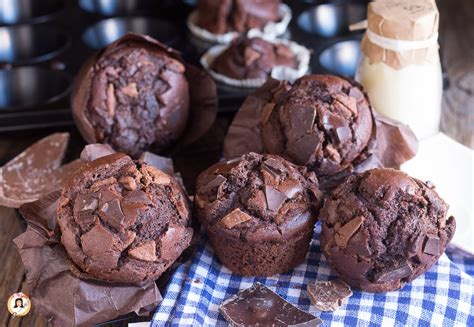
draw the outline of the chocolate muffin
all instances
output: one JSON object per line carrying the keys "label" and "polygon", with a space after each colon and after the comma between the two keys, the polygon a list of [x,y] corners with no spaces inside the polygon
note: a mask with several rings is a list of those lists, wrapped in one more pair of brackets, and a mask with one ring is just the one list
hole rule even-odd
{"label": "chocolate muffin", "polygon": [[326,200],[320,216],[322,221],[321,246],[330,266],[344,280],[352,286],[360,290],[372,292],[385,292],[399,289],[426,271],[438,260],[455,233],[455,221],[453,217],[446,218],[448,206],[430,186],[397,170],[389,169],[373,169],[360,174],[348,177],[345,182],[332,191]]}
{"label": "chocolate muffin", "polygon": [[190,209],[186,195],[174,178],[153,167],[139,161],[135,162],[126,154],[116,153],[89,162],[70,179],[62,191],[57,208],[57,219],[62,234],[61,241],[70,257],[82,273],[97,279],[113,282],[137,283],[158,278],[179,256],[189,246],[193,233]]}
{"label": "chocolate muffin", "polygon": [[216,72],[234,79],[245,79],[266,78],[270,76],[272,69],[276,66],[285,66],[293,68],[297,68],[297,61],[295,55],[288,46],[280,43],[272,43],[258,37],[252,38],[246,38],[242,37],[234,40],[228,48],[213,61],[211,68]]}
{"label": "chocolate muffin", "polygon": [[210,32],[216,34],[223,34],[231,31],[235,31],[242,33],[254,28],[262,29],[268,22],[277,21],[281,18],[279,12],[280,0],[198,0],[198,12],[199,12],[197,25]]}
{"label": "chocolate muffin", "polygon": [[350,170],[354,162],[365,156],[368,149],[373,129],[373,119],[371,109],[367,98],[358,84],[340,77],[328,75],[311,75],[300,78],[293,84],[283,83],[273,91],[273,99],[263,108],[261,118],[263,143],[265,152],[279,155],[296,164],[306,166],[317,174],[319,179],[335,174],[344,170]]}
{"label": "chocolate muffin", "polygon": [[208,235],[218,257],[234,273],[246,276],[267,276],[288,271],[293,268],[305,258],[313,232],[313,227],[316,220],[322,197],[318,187],[318,182],[314,173],[290,163],[278,156],[251,153],[233,160],[215,164],[200,174],[197,181],[197,190],[195,198],[195,213]]}
{"label": "chocolate muffin", "polygon": [[145,42],[136,38],[136,40],[118,41],[101,52],[92,63],[86,64],[81,74],[77,77],[72,99],[78,99],[72,102],[74,118],[84,138],[90,143],[107,143],[117,151],[136,156],[145,150],[151,149],[158,152],[162,151],[178,140],[185,128],[188,120],[190,101],[188,80],[185,75],[186,67],[171,50],[157,43]]}

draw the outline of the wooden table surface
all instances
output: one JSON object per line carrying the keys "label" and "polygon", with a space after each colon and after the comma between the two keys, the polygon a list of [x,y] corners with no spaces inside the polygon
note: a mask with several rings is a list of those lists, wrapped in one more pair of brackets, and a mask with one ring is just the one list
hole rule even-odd
{"label": "wooden table surface", "polygon": [[[441,130],[456,140],[474,149],[474,55],[472,51],[474,42],[474,0],[442,0],[437,2],[441,14],[440,29],[440,37],[444,66],[449,78],[449,89],[445,91],[443,101],[443,110],[441,122]],[[13,319],[7,310],[6,301],[12,293],[20,291],[28,292],[28,288],[24,281],[25,277],[22,264],[11,240],[19,235],[24,227],[14,210],[0,206],[0,255],[2,268],[0,270],[0,326],[48,326],[48,322],[42,317],[33,312],[25,317]],[[215,126],[204,138],[175,158],[177,170],[182,172],[186,185],[192,191],[195,178],[197,173],[218,160],[222,149],[222,141],[231,120],[231,116],[220,116],[217,120]],[[16,155],[36,140],[49,134],[54,130],[37,131],[0,134],[0,164],[4,163]],[[72,142],[69,157],[74,157],[83,145],[80,137],[75,129],[70,129]],[[112,325],[125,325],[124,321]],[[188,162],[193,162],[192,170]]]}

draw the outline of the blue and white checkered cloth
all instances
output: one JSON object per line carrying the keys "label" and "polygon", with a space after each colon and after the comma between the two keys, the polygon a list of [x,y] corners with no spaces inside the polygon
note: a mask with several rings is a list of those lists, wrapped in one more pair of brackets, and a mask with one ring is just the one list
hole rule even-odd
{"label": "blue and white checkered cloth", "polygon": [[310,305],[310,300],[306,292],[306,285],[315,280],[326,280],[335,278],[321,253],[319,241],[320,227],[318,223],[307,259],[293,270],[287,273],[265,278],[251,278],[234,275],[218,260],[204,234],[200,234],[196,252],[192,260],[180,266],[174,274],[153,317],[152,326],[228,326],[218,309],[222,302],[239,291],[249,287],[257,281],[265,285],[296,306],[313,314],[323,320],[323,326],[474,326],[474,258],[469,258],[454,254],[443,254],[436,265],[427,272],[398,291],[378,294],[355,291],[353,295],[343,307],[334,312],[320,312]]}

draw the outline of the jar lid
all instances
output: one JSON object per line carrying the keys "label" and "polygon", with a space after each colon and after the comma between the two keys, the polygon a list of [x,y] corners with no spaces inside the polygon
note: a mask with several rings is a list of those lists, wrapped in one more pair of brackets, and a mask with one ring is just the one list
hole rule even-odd
{"label": "jar lid", "polygon": [[439,14],[434,0],[378,0],[369,4],[368,11],[368,28],[371,32],[388,39],[416,41],[429,39],[438,34]]}

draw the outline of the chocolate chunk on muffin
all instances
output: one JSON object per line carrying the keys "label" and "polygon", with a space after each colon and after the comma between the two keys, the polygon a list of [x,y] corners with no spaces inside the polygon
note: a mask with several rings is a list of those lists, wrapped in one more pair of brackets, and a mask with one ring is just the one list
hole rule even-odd
{"label": "chocolate chunk on muffin", "polygon": [[298,79],[294,84],[282,83],[273,93],[273,99],[263,109],[261,119],[263,144],[266,152],[279,155],[296,164],[306,166],[317,174],[318,178],[329,176],[345,170],[350,170],[354,162],[367,151],[373,130],[373,121],[371,109],[367,98],[357,83],[336,76],[326,75],[310,75]]}
{"label": "chocolate chunk on muffin", "polygon": [[242,33],[254,28],[262,29],[270,22],[276,22],[281,18],[279,12],[280,0],[224,0],[220,1],[212,0],[198,0],[198,6],[199,18],[197,24],[204,29],[215,34],[223,34],[231,31],[235,31]]}
{"label": "chocolate chunk on muffin", "polygon": [[57,213],[58,223],[62,234],[61,240],[69,256],[81,271],[96,279],[114,282],[137,283],[158,278],[179,256],[189,245],[193,234],[190,209],[186,194],[173,178],[154,167],[139,161],[134,161],[126,154],[116,153],[95,160],[88,163],[72,177],[64,188],[58,202]]}
{"label": "chocolate chunk on muffin", "polygon": [[228,48],[215,59],[211,66],[212,69],[218,73],[234,79],[245,79],[266,78],[270,76],[272,69],[276,66],[285,66],[293,68],[297,68],[297,61],[295,55],[289,47],[280,43],[273,43],[257,37],[253,38],[247,38],[243,37],[234,40]]}
{"label": "chocolate chunk on muffin", "polygon": [[92,65],[85,64],[85,74],[80,74],[76,81],[72,104],[75,121],[84,137],[90,143],[107,143],[117,151],[137,156],[143,151],[150,149],[159,152],[176,142],[183,132],[188,121],[190,101],[188,80],[185,75],[186,67],[168,49],[157,44],[133,41],[123,42],[119,41],[101,52]]}
{"label": "chocolate chunk on muffin", "polygon": [[291,163],[278,156],[250,153],[239,158],[213,165],[199,175],[197,182],[197,190],[195,198],[195,213],[208,235],[218,257],[234,273],[247,276],[267,276],[288,271],[293,268],[305,258],[313,232],[313,227],[316,220],[322,197],[315,174]]}
{"label": "chocolate chunk on muffin", "polygon": [[348,177],[345,182],[332,191],[326,200],[320,216],[322,223],[321,246],[331,267],[344,280],[352,286],[360,290],[372,292],[385,292],[399,289],[429,269],[439,258],[454,235],[455,229],[455,221],[453,217],[446,218],[448,206],[433,189],[426,184],[399,171],[391,169],[373,169],[360,174]]}

